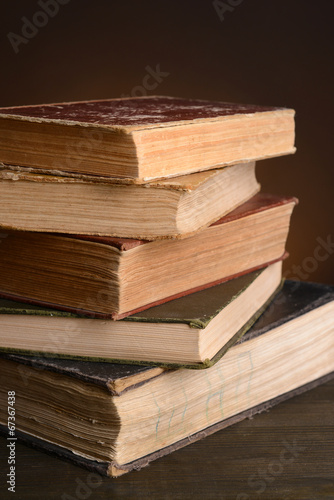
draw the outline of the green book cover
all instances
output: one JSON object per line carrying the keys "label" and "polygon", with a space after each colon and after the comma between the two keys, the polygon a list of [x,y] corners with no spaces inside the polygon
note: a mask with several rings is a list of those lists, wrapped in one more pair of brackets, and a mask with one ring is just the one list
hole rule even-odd
{"label": "green book cover", "polygon": [[[212,365],[251,327],[279,288],[281,281],[281,261],[265,268],[217,285],[148,309],[118,321],[91,317],[69,312],[4,299],[0,299],[0,350],[16,353],[91,360],[166,366],[180,365],[185,367],[202,368]],[[201,350],[200,344],[207,341],[207,337],[213,331],[211,343],[215,344],[213,354],[200,360],[197,350]],[[231,306],[237,308],[237,319],[225,332],[225,326],[232,313]],[[195,351],[191,355],[186,352],[183,359],[181,353],[189,347]],[[262,291],[267,282],[267,290]],[[146,353],[151,348],[152,354]],[[80,343],[80,351],[76,350]]]}

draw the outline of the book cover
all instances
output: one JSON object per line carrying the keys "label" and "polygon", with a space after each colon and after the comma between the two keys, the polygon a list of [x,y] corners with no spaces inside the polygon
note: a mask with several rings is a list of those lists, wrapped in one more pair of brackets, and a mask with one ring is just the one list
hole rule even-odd
{"label": "book cover", "polygon": [[96,360],[109,362],[150,364],[171,367],[206,368],[215,364],[240,337],[248,330],[269,304],[281,285],[281,261],[277,263],[218,285],[179,298],[132,315],[120,321],[116,321],[87,317],[72,313],[55,310],[4,299],[0,299],[0,351],[11,352],[52,357],[81,358],[90,361]]}
{"label": "book cover", "polygon": [[164,240],[154,241],[101,237],[88,237],[84,235],[63,235],[17,231],[7,231],[0,247],[0,294],[13,300],[28,301],[49,307],[99,314],[118,319],[147,308],[214,285],[264,266],[279,259],[284,255],[291,215],[297,199],[260,193],[215,223],[190,237],[178,240]]}
{"label": "book cover", "polygon": [[29,168],[0,166],[0,224],[3,228],[30,231],[112,236],[147,239],[181,238],[195,233],[233,210],[248,200],[260,190],[255,174],[255,162],[186,175],[167,180],[154,181],[141,185],[126,185],[110,179],[91,176],[85,179],[74,177],[33,173]]}
{"label": "book cover", "polygon": [[205,101],[159,96],[142,97],[3,108],[0,114],[0,161],[6,164],[28,166],[51,171],[107,176],[134,179],[141,183],[154,178],[166,177],[210,169],[218,165],[226,165],[286,154],[294,153],[294,110],[281,108]]}
{"label": "book cover", "polygon": [[[1,391],[7,391],[9,369],[4,371],[5,367],[12,366],[10,384],[17,378],[17,397],[32,391],[38,400],[38,386],[32,385],[45,377],[47,381],[57,380],[59,395],[63,381],[77,381],[78,387],[90,389],[90,398],[96,390],[106,402],[111,398],[117,409],[120,420],[113,428],[124,443],[123,457],[133,457],[137,452],[131,446],[132,440],[147,442],[150,438],[141,423],[142,415],[149,413],[147,424],[152,433],[152,451],[127,462],[113,458],[106,460],[84,456],[72,442],[61,443],[55,434],[52,439],[41,438],[35,430],[27,433],[26,420],[18,415],[17,424],[18,436],[33,444],[87,467],[112,476],[147,466],[151,461],[218,430],[269,408],[273,405],[326,381],[333,376],[334,366],[334,287],[287,281],[270,308],[265,312],[253,327],[228,353],[219,363],[206,371],[190,372],[186,369],[176,370],[163,370],[158,374],[155,368],[150,368],[39,358],[9,354],[1,354]],[[134,382],[115,390],[116,384],[128,376]],[[132,408],[137,418],[127,421],[123,410]],[[134,435],[125,440],[121,425],[129,429],[134,428]],[[39,423],[45,431],[48,424],[47,419],[38,416]],[[101,450],[94,453],[100,457],[104,443],[97,445],[98,435],[95,435],[95,446]],[[91,432],[99,433],[99,420],[92,423]],[[190,408],[197,400],[201,403],[190,418]],[[194,416],[204,412],[204,419],[200,424]],[[3,402],[1,404],[1,424],[5,423]],[[151,408],[137,406],[151,400]],[[182,399],[179,409],[176,403],[178,395]],[[71,413],[70,406],[76,401],[72,399],[66,411]],[[140,383],[134,378],[136,374],[141,377]],[[33,404],[29,411],[35,412]],[[203,389],[202,395],[196,394]]]}

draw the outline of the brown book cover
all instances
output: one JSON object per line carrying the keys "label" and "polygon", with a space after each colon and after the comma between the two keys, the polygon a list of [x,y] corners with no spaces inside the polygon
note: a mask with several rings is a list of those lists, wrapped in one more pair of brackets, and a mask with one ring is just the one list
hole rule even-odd
{"label": "brown book cover", "polygon": [[50,307],[120,319],[134,313],[193,292],[218,284],[269,264],[283,258],[291,213],[297,202],[295,198],[260,193],[215,223],[191,237],[174,241],[170,240],[150,241],[119,238],[75,236],[40,233],[18,232],[8,232],[0,247],[0,294],[13,300],[26,301]]}
{"label": "brown book cover", "polygon": [[[247,419],[251,419],[258,414],[269,411],[273,407],[287,400],[297,396],[315,388],[333,379],[334,379],[334,371],[328,374],[287,393],[275,398],[269,400],[252,408],[211,426],[204,430],[190,436],[168,447],[164,448],[153,454],[145,457],[127,465],[123,465],[121,469],[113,466],[108,462],[100,462],[88,459],[75,454],[69,450],[20,431],[16,431],[15,435],[21,442],[33,448],[55,456],[62,460],[73,463],[73,464],[104,476],[117,478],[119,476],[132,471],[138,471],[147,466],[152,462],[182,448],[224,429],[241,421]],[[5,436],[9,433],[5,425],[0,424],[0,434]]]}
{"label": "brown book cover", "polygon": [[[61,446],[39,438],[35,431],[35,437],[21,431],[19,414],[17,417],[17,436],[28,443],[93,470],[113,476],[144,467],[154,460],[221,429],[265,410],[276,404],[325,382],[333,377],[333,357],[329,355],[333,347],[333,339],[334,317],[333,313],[334,287],[317,284],[286,281],[284,287],[271,305],[247,334],[229,352],[239,349],[238,362],[242,360],[246,363],[243,369],[239,364],[240,376],[244,373],[246,378],[242,385],[238,378],[231,390],[235,392],[235,402],[243,393],[246,398],[251,398],[252,390],[250,383],[258,365],[255,357],[250,365],[251,354],[271,341],[271,336],[280,334],[280,345],[275,348],[280,350],[279,359],[270,359],[271,354],[262,352],[262,356],[268,356],[266,365],[273,363],[282,368],[275,378],[275,393],[263,400],[257,399],[257,403],[205,427],[185,436],[177,441],[158,449],[152,453],[125,464],[87,459],[71,452],[66,442]],[[154,381],[172,379],[177,373],[186,385],[187,370],[168,371],[155,368],[105,364],[25,356],[0,353],[1,387],[7,397],[7,383],[13,383],[2,368],[2,364],[13,363],[15,374],[19,373],[21,377],[17,398],[25,390],[35,375],[44,373],[61,381],[63,377],[78,380],[84,386],[105,388],[105,398],[121,398],[126,395],[126,400],[137,395],[142,387],[156,387],[150,384]],[[222,376],[223,361],[208,370],[220,375],[221,392],[224,390],[226,382]],[[227,412],[224,399],[220,399],[215,392],[214,404]],[[211,386],[208,378],[207,393],[203,397],[211,402]],[[2,414],[7,416],[7,398],[1,405]],[[268,367],[263,372],[264,378],[269,377],[267,382],[272,384]],[[206,378],[211,376],[208,371],[198,373]],[[251,371],[248,375],[243,370],[251,366]],[[170,424],[174,412],[172,404],[170,409],[171,413]],[[1,417],[3,433],[7,430]],[[298,384],[296,380],[297,375],[303,382]],[[263,380],[259,385],[260,388],[267,381]],[[319,317],[323,319],[319,325]],[[314,346],[309,349],[310,342]],[[286,370],[286,362],[290,369]]]}
{"label": "brown book cover", "polygon": [[278,263],[217,285],[179,298],[145,310],[119,321],[103,320],[96,319],[92,322],[90,318],[71,313],[8,300],[0,299],[0,351],[42,356],[81,359],[89,361],[102,361],[160,366],[172,368],[183,367],[196,369],[207,368],[216,363],[228,350],[254,323],[270,303],[282,285],[282,263]]}
{"label": "brown book cover", "polygon": [[158,96],[39,105],[5,108],[0,110],[0,161],[7,164],[27,166],[44,169],[44,171],[77,173],[128,178],[141,182],[154,178],[166,177],[209,169],[217,165],[226,165],[285,154],[294,153],[294,111],[290,109]]}

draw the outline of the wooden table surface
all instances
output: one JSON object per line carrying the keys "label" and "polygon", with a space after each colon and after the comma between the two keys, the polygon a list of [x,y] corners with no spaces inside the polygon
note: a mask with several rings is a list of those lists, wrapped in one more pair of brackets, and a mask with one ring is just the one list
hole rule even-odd
{"label": "wooden table surface", "polygon": [[6,438],[0,437],[0,454],[2,478],[0,488],[0,499],[31,500],[59,499],[63,500],[110,499],[193,499],[245,500],[256,499],[303,500],[334,499],[334,380],[285,402],[260,415],[230,427],[154,462],[145,469],[125,475],[117,479],[103,478],[62,460],[17,443],[16,452],[16,493],[8,493],[5,476],[8,472]]}

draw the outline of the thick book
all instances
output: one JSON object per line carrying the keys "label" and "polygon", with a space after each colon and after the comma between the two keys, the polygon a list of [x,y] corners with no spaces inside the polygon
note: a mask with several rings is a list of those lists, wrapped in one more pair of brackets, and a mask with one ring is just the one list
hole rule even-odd
{"label": "thick book", "polygon": [[93,177],[86,179],[32,173],[25,169],[0,167],[0,226],[4,228],[35,231],[112,236],[143,239],[174,238],[189,235],[210,224],[236,208],[256,194],[260,188],[255,176],[255,162],[192,174],[167,180],[153,181],[149,184],[137,185],[127,185],[116,183],[110,179]]}
{"label": "thick book", "polygon": [[167,366],[174,365],[190,366],[194,368],[205,368],[215,363],[254,323],[280,286],[282,275],[282,262],[277,262],[264,269],[258,270],[222,284],[185,296],[117,321],[90,318],[51,309],[0,299],[0,351],[67,357],[80,357],[87,360],[102,360],[158,364]]}
{"label": "thick book", "polygon": [[208,169],[221,165],[228,165],[287,154],[294,152],[294,110],[284,108],[237,104],[159,96],[141,97],[2,108],[0,112],[0,161],[7,164],[26,166],[53,172],[84,174],[131,179],[140,183],[150,179],[181,175]]}
{"label": "thick book", "polygon": [[2,232],[0,248],[0,294],[13,300],[30,301],[41,305],[81,312],[90,312],[118,319],[135,312],[227,280],[275,261],[283,256],[292,212],[297,199],[260,193],[215,223],[187,238],[174,240],[159,240],[151,241],[116,238],[75,236],[19,231]]}
{"label": "thick book", "polygon": [[232,347],[216,365],[206,370],[195,371],[186,369],[173,370],[145,367],[53,359],[6,354],[0,354],[0,419],[4,432],[8,431],[8,390],[15,397],[16,411],[16,435],[37,446],[110,476],[116,476],[147,465],[153,460],[227,426],[262,411],[279,402],[329,379],[334,373],[334,287],[316,284],[287,281],[273,303],[238,343]]}

